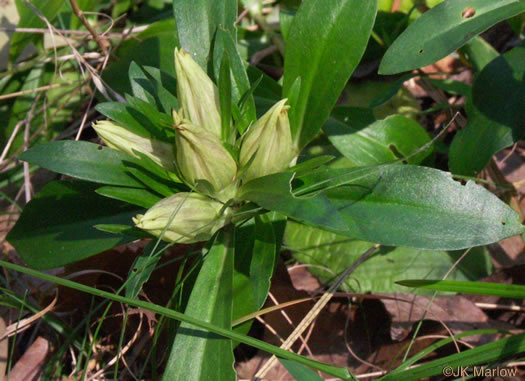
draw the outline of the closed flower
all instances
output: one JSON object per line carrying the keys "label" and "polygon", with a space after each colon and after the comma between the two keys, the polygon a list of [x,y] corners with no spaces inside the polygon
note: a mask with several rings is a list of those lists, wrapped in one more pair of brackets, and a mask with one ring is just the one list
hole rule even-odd
{"label": "closed flower", "polygon": [[220,139],[221,133],[220,102],[218,89],[208,76],[189,54],[181,50],[175,49],[175,65],[177,80],[177,87],[178,97],[181,107],[179,113],[179,117],[203,128]]}
{"label": "closed flower", "polygon": [[251,127],[246,134],[243,139],[240,152],[240,164],[245,170],[243,176],[243,180],[245,181],[282,171],[287,168],[292,160],[296,156],[296,152],[292,140],[289,121],[287,111],[290,107],[285,105],[287,100],[284,99],[276,104]]}
{"label": "closed flower", "polygon": [[185,181],[191,186],[196,186],[199,180],[204,180],[212,186],[216,194],[228,187],[234,182],[237,171],[237,166],[235,161],[230,154],[224,147],[218,137],[199,126],[187,123],[184,123],[175,127],[176,131],[176,163],[180,173]]}
{"label": "closed flower", "polygon": [[138,158],[134,151],[142,153],[167,170],[174,171],[175,156],[172,144],[164,142],[148,137],[141,136],[111,121],[100,121],[93,124],[93,128],[108,147],[127,153]]}
{"label": "closed flower", "polygon": [[221,214],[224,205],[207,197],[196,193],[189,193],[181,192],[158,202],[153,206],[143,215],[137,215],[133,220],[137,228],[144,230],[155,236],[160,237],[165,241],[179,243],[191,243],[209,240],[216,232],[228,222],[227,218],[231,212],[229,208],[225,209],[222,216]]}

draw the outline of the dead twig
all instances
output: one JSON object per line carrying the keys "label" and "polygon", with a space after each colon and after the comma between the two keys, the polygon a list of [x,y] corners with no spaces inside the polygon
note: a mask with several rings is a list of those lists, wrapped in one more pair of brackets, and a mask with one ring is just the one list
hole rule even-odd
{"label": "dead twig", "polygon": [[0,101],[3,100],[17,97],[29,94],[45,91],[62,86],[63,86],[63,84],[55,83],[56,84],[52,84],[40,87],[33,89],[24,90],[8,94],[2,95],[0,95]]}
{"label": "dead twig", "polygon": [[99,35],[89,23],[85,17],[83,12],[79,7],[75,0],[70,0],[70,3],[75,14],[80,20],[89,32],[93,38],[100,48],[103,54],[106,55],[109,49],[110,44],[108,40],[100,37]]}

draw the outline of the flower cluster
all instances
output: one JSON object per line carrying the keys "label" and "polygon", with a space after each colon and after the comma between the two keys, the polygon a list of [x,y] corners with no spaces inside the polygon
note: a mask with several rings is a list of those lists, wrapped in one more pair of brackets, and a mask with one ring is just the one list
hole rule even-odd
{"label": "flower cluster", "polygon": [[[160,201],[154,205],[143,215],[138,215],[133,220],[137,227],[171,242],[188,243],[208,240],[218,230],[225,225],[232,214],[231,205],[242,182],[285,170],[296,156],[290,129],[286,99],[281,100],[259,119],[232,145],[226,145],[221,138],[221,114],[218,88],[190,55],[181,50],[175,50],[175,66],[177,78],[177,93],[180,109],[172,113],[175,132],[175,141],[173,145],[156,140],[150,136],[142,136],[110,121],[103,121],[92,125],[100,138],[110,147],[135,156],[139,153],[146,156],[165,169],[176,173],[193,192],[181,192]],[[237,150],[237,154],[232,154],[232,150]]]}

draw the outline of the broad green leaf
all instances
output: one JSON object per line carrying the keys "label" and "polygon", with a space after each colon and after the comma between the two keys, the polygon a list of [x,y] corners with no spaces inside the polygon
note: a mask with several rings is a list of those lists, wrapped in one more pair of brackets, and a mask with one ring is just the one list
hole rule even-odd
{"label": "broad green leaf", "polygon": [[[16,5],[20,19],[17,25],[18,28],[47,28],[45,22],[39,18],[35,11],[21,0],[15,0]],[[37,33],[28,33],[16,32],[11,36],[10,61],[14,62],[27,45],[31,42],[39,44],[43,38],[43,34]],[[52,22],[64,4],[64,0],[57,0],[51,1],[45,0],[32,0],[31,5],[43,16],[50,22]]]}
{"label": "broad green leaf", "polygon": [[422,67],[433,63],[446,56],[462,46],[468,41],[497,23],[525,11],[525,0],[447,0],[428,11],[409,26],[394,42],[387,51],[381,63],[379,70],[379,74],[394,74]]}
{"label": "broad green leaf", "polygon": [[[159,254],[154,252],[157,247],[157,240],[152,240],[144,249],[142,255],[137,256],[129,272],[126,287],[126,297],[135,299],[142,289],[143,285],[148,281],[152,273],[155,269],[161,257]],[[169,245],[168,243],[163,245]]]}
{"label": "broad green leaf", "polygon": [[525,126],[523,122],[525,119],[525,44],[522,44],[492,61],[478,75],[473,85],[472,94],[474,106],[485,116],[491,120],[499,124],[512,129],[514,137],[516,141],[522,137],[525,132]]}
{"label": "broad green leaf", "polygon": [[259,216],[255,216],[255,233],[252,260],[250,266],[250,278],[255,298],[256,307],[261,308],[266,300],[270,287],[270,282],[273,272],[278,254],[275,233],[271,221],[265,220]]}
{"label": "broad green leaf", "polygon": [[451,172],[455,174],[467,176],[474,176],[486,167],[493,155],[506,147],[511,146],[515,141],[511,129],[496,123],[490,120],[480,113],[476,113],[470,116],[466,126],[455,135],[449,150],[449,167]]}
{"label": "broad green leaf", "polygon": [[307,176],[300,177],[297,181],[304,183],[293,191],[296,197],[323,191],[347,225],[347,231],[339,233],[349,237],[385,245],[402,246],[436,250],[454,250],[492,243],[523,232],[524,228],[520,222],[518,214],[486,189],[469,180],[465,185],[452,179],[450,173],[431,168],[408,165],[383,165],[385,166],[318,170]]}
{"label": "broad green leaf", "polygon": [[[231,340],[216,335],[205,331],[195,329],[191,324],[182,323],[178,329],[162,380],[236,380],[236,376],[233,366],[234,360]],[[232,232],[220,231],[214,241],[201,269],[194,285],[184,314],[229,330],[232,324],[232,285],[234,250],[234,238]]]}
{"label": "broad green leaf", "polygon": [[252,201],[266,209],[280,212],[288,216],[298,220],[315,226],[345,231],[346,226],[337,211],[327,198],[323,195],[316,195],[312,197],[303,199],[295,197],[291,192],[291,181],[294,175],[291,173],[279,173],[254,179],[243,185],[239,191],[238,197],[239,199]]}
{"label": "broad green leaf", "polygon": [[295,380],[306,381],[321,381],[323,380],[319,375],[309,368],[303,365],[293,361],[283,359],[279,359],[280,362],[293,377]]}
{"label": "broad green leaf", "polygon": [[364,128],[345,123],[333,118],[329,118],[323,129],[334,146],[346,157],[356,165],[362,166],[387,163],[402,159],[411,164],[418,164],[432,151],[428,148],[420,152],[423,147],[430,142],[429,136],[418,122],[400,115],[395,115],[375,122]]}
{"label": "broad green leaf", "polygon": [[40,269],[51,269],[75,262],[90,256],[123,244],[130,242],[133,238],[105,233],[92,227],[97,224],[104,223],[125,224],[131,222],[132,217],[144,210],[121,202],[100,196],[95,193],[96,185],[82,182],[70,181],[49,182],[26,206],[15,226],[8,235],[7,240],[13,245],[24,262],[29,266]]}
{"label": "broad green leaf", "polygon": [[489,295],[498,296],[504,298],[510,298],[525,299],[525,286],[506,284],[483,282],[466,282],[446,280],[447,281],[437,280],[404,280],[396,282],[403,286],[417,288],[440,291],[458,292],[460,293],[480,295]]}
{"label": "broad green leaf", "polygon": [[294,138],[300,148],[304,147],[311,139],[315,137],[326,120],[352,73],[357,66],[365,50],[373,26],[377,8],[377,0],[326,0],[321,3],[315,0],[305,0],[302,4],[293,20],[288,32],[285,58],[283,94],[286,98],[297,77],[301,77],[301,89],[297,105],[296,116],[292,130],[297,132]]}
{"label": "broad green leaf", "polygon": [[139,188],[133,188],[114,186],[102,186],[96,190],[96,193],[100,195],[118,200],[131,204],[146,208],[150,208],[152,206],[162,198],[148,190]]}
{"label": "broad green leaf", "polygon": [[234,24],[237,18],[237,0],[231,0],[217,1],[215,0],[173,0],[173,6],[175,19],[180,46],[190,53],[195,61],[206,71],[212,44],[216,31],[219,26],[228,31],[231,35],[234,41],[236,41],[236,31]]}
{"label": "broad green leaf", "polygon": [[19,159],[25,161],[36,164],[49,170],[83,180],[112,185],[126,186],[140,188],[144,187],[141,183],[128,173],[125,163],[130,162],[137,163],[136,159],[124,153],[92,143],[79,141],[56,141],[52,142],[40,144],[32,148],[18,156]]}
{"label": "broad green leaf", "polygon": [[[457,259],[457,254],[443,251],[433,251],[402,247],[381,247],[378,252],[362,264],[352,273],[352,277],[344,283],[343,289],[364,293],[384,293],[405,292],[406,290],[394,282],[408,278],[436,278],[443,277],[450,269]],[[308,270],[325,282],[333,281],[336,275],[341,273],[346,269],[365,252],[372,247],[372,243],[361,241],[319,229],[292,222],[288,222],[286,229],[285,238],[286,247],[293,252],[293,256],[301,263],[312,265]],[[475,280],[488,276],[491,270],[490,257],[486,251],[481,249],[471,252],[465,259],[469,261],[461,264],[448,276],[452,279],[463,280]]]}
{"label": "broad green leaf", "polygon": [[55,276],[37,271],[28,268],[4,261],[0,261],[0,266],[15,271],[48,281],[52,283],[73,289],[120,303],[124,303],[136,307],[154,312],[172,319],[187,323],[191,325],[230,339],[238,341],[275,355],[281,358],[292,360],[334,376],[345,380],[349,379],[351,376],[347,368],[326,364],[298,355],[294,353],[266,343],[262,341],[207,322],[159,305],[118,295],[112,292],[108,292]]}
{"label": "broad green leaf", "polygon": [[480,364],[492,363],[496,362],[499,363],[511,356],[525,351],[525,334],[519,334],[487,344],[481,345],[475,348],[441,358],[401,372],[396,372],[391,375],[387,375],[379,379],[382,381],[394,381],[401,380],[405,381],[426,379],[431,376],[442,376],[444,367],[453,369],[457,369],[461,367],[468,367]]}
{"label": "broad green leaf", "polygon": [[456,134],[450,148],[449,159],[449,165],[452,172],[458,174],[472,176],[480,172],[488,163],[491,157],[500,150],[513,144],[525,136],[525,128],[523,124],[525,117],[525,46],[519,46],[499,57],[484,67],[475,80],[472,91],[473,104],[467,108],[469,120],[467,126]]}

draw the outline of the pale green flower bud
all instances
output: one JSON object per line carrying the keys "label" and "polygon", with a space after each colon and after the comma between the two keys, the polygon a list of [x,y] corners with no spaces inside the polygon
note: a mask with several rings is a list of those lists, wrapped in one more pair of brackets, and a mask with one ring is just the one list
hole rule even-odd
{"label": "pale green flower bud", "polygon": [[176,163],[180,173],[185,181],[191,186],[196,186],[199,180],[204,180],[212,186],[217,193],[228,187],[234,182],[237,171],[237,166],[235,161],[230,154],[224,147],[218,137],[199,126],[184,122],[184,123],[175,127],[176,155]]}
{"label": "pale green flower bud", "polygon": [[285,105],[287,99],[284,99],[276,104],[255,123],[247,132],[243,138],[240,153],[240,163],[241,167],[246,167],[243,176],[243,181],[248,181],[255,178],[283,171],[289,166],[296,153],[292,140],[290,126],[287,112],[290,107]]}
{"label": "pale green flower bud", "polygon": [[172,144],[164,142],[148,137],[141,136],[111,121],[100,121],[93,124],[93,128],[108,147],[124,152],[139,158],[133,151],[137,151],[145,155],[164,168],[170,171],[174,171],[175,156]]}
{"label": "pale green flower bud", "polygon": [[214,234],[218,230],[228,222],[228,216],[231,215],[231,210],[226,207],[221,216],[222,204],[207,197],[196,193],[186,193],[182,192],[161,200],[154,205],[143,215],[137,215],[133,220],[137,228],[144,230],[155,236],[160,237],[163,231],[171,220],[171,222],[161,238],[165,241],[180,243],[191,243],[209,240]]}
{"label": "pale green flower bud", "polygon": [[211,80],[198,64],[194,61],[190,55],[182,50],[175,49],[175,65],[177,80],[177,87],[178,97],[181,107],[181,115],[184,119],[189,120],[192,124],[200,126],[218,137],[222,136],[221,135],[220,101],[218,88]]}

